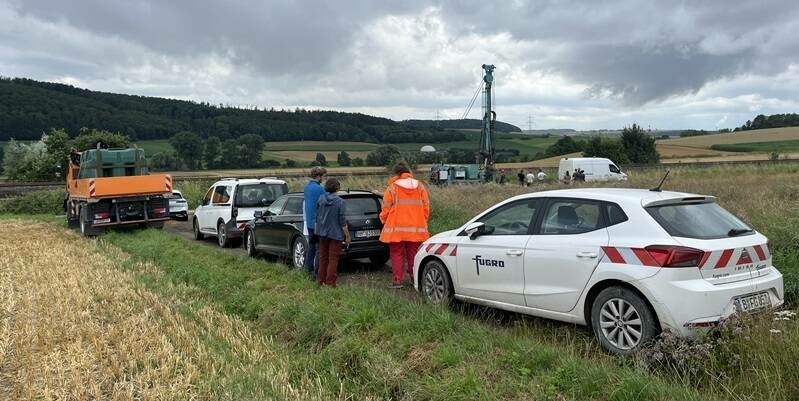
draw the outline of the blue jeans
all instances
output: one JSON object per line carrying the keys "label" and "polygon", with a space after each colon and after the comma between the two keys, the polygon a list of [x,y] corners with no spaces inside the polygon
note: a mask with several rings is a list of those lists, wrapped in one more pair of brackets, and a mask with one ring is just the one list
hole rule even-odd
{"label": "blue jeans", "polygon": [[318,241],[318,237],[314,235],[313,230],[309,230],[309,235],[305,236],[308,245],[306,249],[305,255],[304,266],[309,275],[316,277],[318,273],[319,267],[319,254],[318,249],[319,245]]}

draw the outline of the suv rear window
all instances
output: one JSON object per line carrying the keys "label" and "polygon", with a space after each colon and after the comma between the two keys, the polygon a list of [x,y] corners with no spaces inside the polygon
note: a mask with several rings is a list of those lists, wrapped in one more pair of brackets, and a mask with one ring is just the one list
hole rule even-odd
{"label": "suv rear window", "polygon": [[707,203],[673,204],[645,208],[648,212],[671,236],[700,239],[712,239],[723,238],[735,235],[730,233],[736,231],[748,231],[752,229],[731,213],[714,202]]}
{"label": "suv rear window", "polygon": [[346,207],[346,213],[350,216],[373,216],[379,214],[381,206],[378,197],[345,197]]}
{"label": "suv rear window", "polygon": [[254,183],[256,184],[242,184],[237,186],[235,196],[234,206],[239,207],[256,207],[267,206],[280,196],[288,192],[287,184]]}

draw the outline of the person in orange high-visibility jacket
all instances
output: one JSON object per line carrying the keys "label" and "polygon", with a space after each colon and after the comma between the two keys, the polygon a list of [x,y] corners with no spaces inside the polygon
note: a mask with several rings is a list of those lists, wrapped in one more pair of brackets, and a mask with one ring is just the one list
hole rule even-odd
{"label": "person in orange high-visibility jacket", "polygon": [[412,280],[413,259],[422,242],[430,237],[427,225],[430,213],[430,205],[427,190],[421,182],[413,178],[408,164],[401,161],[396,164],[393,169],[394,176],[389,179],[388,186],[383,195],[383,202],[380,218],[384,225],[379,240],[389,245],[393,277],[391,288],[401,288],[404,271],[408,274]]}

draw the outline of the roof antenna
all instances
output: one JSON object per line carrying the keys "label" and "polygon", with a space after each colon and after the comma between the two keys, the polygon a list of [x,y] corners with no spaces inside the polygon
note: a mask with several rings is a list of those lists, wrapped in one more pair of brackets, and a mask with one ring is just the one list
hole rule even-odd
{"label": "roof antenna", "polygon": [[665,181],[669,174],[670,170],[667,170],[667,171],[664,176],[660,182],[657,187],[649,189],[651,190],[649,191],[657,192],[661,192],[661,189]]}

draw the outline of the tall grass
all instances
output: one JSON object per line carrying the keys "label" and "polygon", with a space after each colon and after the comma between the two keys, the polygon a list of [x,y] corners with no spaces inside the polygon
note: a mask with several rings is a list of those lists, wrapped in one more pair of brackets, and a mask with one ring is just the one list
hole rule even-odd
{"label": "tall grass", "polygon": [[[324,393],[339,394],[346,399],[389,399],[404,400],[583,399],[650,400],[707,399],[704,395],[644,372],[599,352],[589,333],[568,325],[480,308],[466,307],[459,312],[428,306],[410,293],[387,294],[384,290],[356,286],[318,289],[300,272],[211,248],[159,231],[149,230],[106,235],[103,240],[133,256],[132,271],[153,291],[166,298],[185,296],[185,300],[216,305],[227,314],[248,322],[258,334],[274,339],[275,348],[288,352],[291,363],[288,369],[288,386],[296,387],[308,376],[318,378]],[[142,270],[140,266],[153,266],[162,277],[149,270]],[[175,294],[174,288],[192,289],[184,294]]]}

